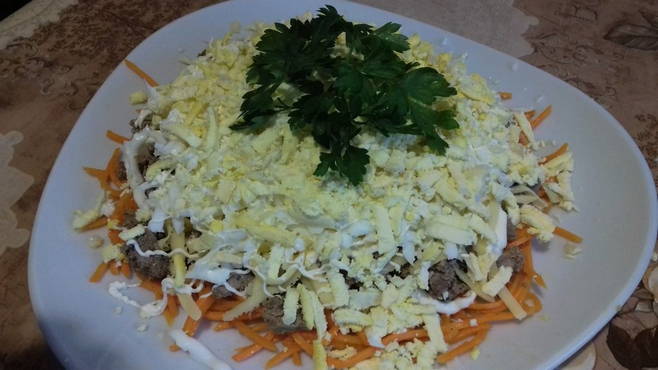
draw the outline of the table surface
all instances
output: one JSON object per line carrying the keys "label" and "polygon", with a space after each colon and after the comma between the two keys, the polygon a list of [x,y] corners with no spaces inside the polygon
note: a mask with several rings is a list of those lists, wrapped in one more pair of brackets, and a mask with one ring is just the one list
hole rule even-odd
{"label": "table surface", "polygon": [[[13,207],[20,227],[31,228],[39,199],[51,167],[66,137],[85,105],[114,67],[141,41],[154,31],[178,17],[216,2],[211,0],[127,0],[101,1],[81,0],[78,4],[65,9],[58,21],[39,28],[31,37],[16,40],[0,51],[0,134],[15,130],[23,133],[24,141],[16,146],[12,166],[30,174],[36,181]],[[645,156],[653,172],[654,179],[658,179],[658,106],[656,99],[658,86],[658,0],[597,0],[564,1],[518,0],[513,5],[540,21],[523,35],[535,51],[522,59],[564,80],[585,92],[612,113],[633,137]],[[49,369],[58,366],[42,337],[31,309],[27,284],[27,247],[7,250],[0,258],[0,369]],[[642,330],[658,325],[658,312],[640,312],[635,309],[639,301],[645,308],[651,297],[641,285],[613,322],[613,331],[606,327],[593,341],[597,354],[596,369],[623,368],[618,361],[632,367],[632,361],[625,354],[632,337]],[[637,32],[654,35],[642,38],[634,36]],[[121,30],[119,38],[115,30]]]}

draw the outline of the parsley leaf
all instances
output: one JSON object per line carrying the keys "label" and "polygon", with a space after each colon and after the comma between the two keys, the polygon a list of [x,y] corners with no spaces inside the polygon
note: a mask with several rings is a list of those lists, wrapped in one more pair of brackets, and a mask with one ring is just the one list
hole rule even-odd
{"label": "parsley leaf", "polygon": [[[406,134],[421,136],[432,150],[442,154],[449,145],[439,135],[438,129],[449,130],[459,127],[452,110],[436,110],[432,106],[437,99],[454,95],[456,91],[437,70],[403,61],[399,54],[409,49],[407,37],[399,33],[400,24],[388,23],[376,29],[366,24],[356,24],[345,20],[334,7],[328,5],[318,11],[316,18],[305,21],[291,19],[288,25],[276,23],[273,28],[266,30],[255,47],[260,52],[255,55],[247,73],[247,80],[254,88],[243,96],[240,122],[231,127],[236,130],[258,130],[270,125],[277,113],[286,113],[292,130],[301,134],[310,134],[323,150],[314,175],[322,176],[333,170],[355,186],[363,181],[370,158],[366,149],[352,145],[352,141],[364,128],[374,129],[385,135]],[[277,97],[277,92],[285,83],[301,93],[294,101],[286,103]],[[337,52],[336,41],[340,34],[345,34],[347,52]]]}

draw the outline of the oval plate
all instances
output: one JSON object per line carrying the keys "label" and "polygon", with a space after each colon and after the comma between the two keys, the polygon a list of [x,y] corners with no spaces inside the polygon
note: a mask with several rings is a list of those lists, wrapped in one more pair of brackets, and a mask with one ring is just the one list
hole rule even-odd
{"label": "oval plate", "polygon": [[[649,169],[635,143],[614,118],[591,99],[573,87],[526,63],[445,31],[395,14],[348,2],[302,0],[279,2],[267,0],[236,0],[209,7],[186,16],[164,27],[142,42],[128,57],[161,82],[171,81],[182,70],[181,58],[194,58],[211,39],[221,37],[234,21],[246,25],[258,21],[271,23],[316,10],[329,2],[350,20],[379,24],[390,21],[400,23],[405,34],[417,33],[442,51],[468,55],[467,62],[470,71],[499,82],[495,88],[514,93],[511,106],[530,107],[539,95],[554,107],[554,113],[538,130],[538,138],[570,143],[575,159],[574,191],[580,212],[560,216],[561,224],[584,237],[583,252],[574,261],[563,258],[564,241],[558,239],[536,253],[536,269],[544,275],[549,288],[541,291],[544,309],[540,314],[521,323],[498,324],[482,346],[479,359],[462,358],[452,364],[454,368],[510,369],[553,368],[566,359],[605,325],[632,292],[648,263],[656,236],[656,193]],[[43,193],[32,236],[29,263],[29,280],[32,303],[45,336],[64,365],[72,369],[92,369],[203,368],[182,353],[169,353],[164,319],[151,319],[145,332],[136,330],[141,323],[134,308],[127,305],[119,315],[115,309],[121,304],[107,293],[108,277],[99,285],[86,282],[100,259],[98,252],[85,247],[87,236],[73,233],[70,223],[72,211],[88,208],[98,194],[97,183],[82,172],[82,166],[102,167],[114,146],[103,137],[106,129],[128,134],[128,122],[136,113],[127,101],[130,93],[144,88],[143,83],[123,66],[118,66],[102,85],[81,115],[58,157]],[[203,330],[200,338],[218,357],[226,360],[235,368],[261,368],[269,355],[263,353],[242,365],[230,361],[234,348],[248,344],[245,339],[234,333]],[[135,293],[143,301],[152,299]]]}

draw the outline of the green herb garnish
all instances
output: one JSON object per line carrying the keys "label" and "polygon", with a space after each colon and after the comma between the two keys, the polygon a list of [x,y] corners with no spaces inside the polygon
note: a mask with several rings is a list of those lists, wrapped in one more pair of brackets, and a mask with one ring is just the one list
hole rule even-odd
{"label": "green herb garnish", "polygon": [[[438,111],[430,107],[438,97],[448,97],[456,93],[441,74],[434,69],[403,61],[398,54],[409,49],[407,37],[397,32],[400,28],[400,24],[388,23],[376,29],[368,25],[348,22],[330,5],[319,10],[319,15],[308,21],[290,19],[290,27],[276,22],[275,28],[266,30],[256,47],[260,53],[255,56],[247,74],[247,81],[257,87],[244,95],[241,108],[243,121],[231,127],[236,130],[262,128],[269,124],[274,116],[281,112],[288,112],[288,122],[294,132],[308,132],[323,149],[314,175],[323,176],[330,169],[336,171],[357,186],[363,179],[369,159],[367,150],[353,146],[350,141],[367,126],[386,135],[398,133],[423,136],[428,147],[443,155],[448,145],[437,133],[437,129],[456,129],[458,125],[451,110]],[[275,97],[275,92],[284,82],[298,90],[301,95],[291,104]],[[345,32],[347,53],[335,51],[336,38]]]}

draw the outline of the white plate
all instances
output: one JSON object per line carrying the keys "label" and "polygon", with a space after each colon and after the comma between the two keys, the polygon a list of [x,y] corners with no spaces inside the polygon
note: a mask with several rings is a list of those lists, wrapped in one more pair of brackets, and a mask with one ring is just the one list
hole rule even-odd
{"label": "white plate", "polygon": [[[425,24],[390,13],[347,2],[335,2],[337,9],[351,20],[380,24],[390,21],[401,23],[405,34],[417,33],[440,48],[458,54],[467,53],[469,70],[499,81],[498,89],[514,93],[513,106],[534,106],[538,97],[543,96],[542,104],[553,104],[554,112],[538,131],[538,137],[569,143],[573,149],[576,165],[574,189],[580,212],[561,216],[561,224],[585,237],[584,252],[573,262],[561,257],[564,241],[557,239],[547,248],[537,251],[536,267],[544,276],[549,288],[541,292],[544,308],[542,313],[520,324],[497,325],[481,348],[479,360],[461,359],[454,367],[498,369],[552,368],[558,365],[594,335],[611,317],[632,292],[648,263],[656,235],[656,192],[649,170],[640,152],[630,137],[610,114],[575,88],[525,63],[481,45]],[[32,302],[45,336],[65,366],[74,369],[97,369],[202,368],[184,354],[168,352],[163,334],[165,326],[160,318],[151,320],[147,332],[137,332],[139,320],[133,307],[125,307],[121,315],[112,312],[120,303],[106,293],[109,277],[100,284],[88,284],[87,279],[99,261],[99,253],[86,247],[86,236],[73,233],[70,224],[72,210],[87,208],[98,193],[97,183],[81,171],[82,166],[103,166],[113,147],[103,136],[107,128],[128,134],[128,122],[136,113],[128,103],[128,94],[144,87],[142,82],[123,66],[119,66],[103,84],[82,114],[60,153],[43,194],[32,237],[29,265],[29,279]],[[243,24],[279,21],[318,9],[329,1],[305,0],[278,2],[267,0],[237,0],[210,7],[184,17],[159,30],[138,46],[128,57],[161,82],[171,81],[182,68],[177,61],[184,57],[192,58],[213,38],[221,37],[235,20]],[[201,339],[213,352],[236,367],[260,369],[268,354],[241,365],[229,361],[234,348],[247,342],[234,333],[204,330]]]}

